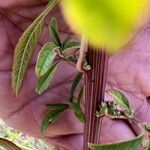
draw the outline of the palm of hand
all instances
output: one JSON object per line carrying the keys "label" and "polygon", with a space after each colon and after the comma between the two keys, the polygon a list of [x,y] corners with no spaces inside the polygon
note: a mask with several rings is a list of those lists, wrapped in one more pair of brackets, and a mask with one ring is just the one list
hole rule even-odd
{"label": "palm of hand", "polygon": [[[47,34],[47,26],[45,26],[44,33],[40,41],[30,64],[22,90],[17,100],[12,96],[11,85],[11,71],[13,56],[13,51],[18,39],[25,29],[34,19],[44,6],[43,4],[31,6],[27,8],[25,7],[12,8],[8,9],[4,4],[6,2],[0,2],[1,6],[5,8],[1,9],[0,18],[1,16],[0,25],[0,65],[0,111],[1,109],[0,117],[13,127],[34,136],[39,137],[40,135],[39,129],[41,120],[45,111],[44,103],[65,102],[69,92],[69,88],[72,78],[76,71],[73,67],[64,63],[60,68],[53,84],[44,94],[40,96],[35,93],[35,86],[36,80],[34,72],[34,68],[37,54],[44,42],[49,40]],[[132,42],[132,45],[128,46],[127,51],[124,51],[110,58],[109,63],[108,80],[108,88],[117,88],[122,90],[128,97],[132,105],[137,111],[136,115],[139,120],[143,120],[149,122],[150,118],[148,114],[150,113],[148,100],[146,99],[150,94],[150,85],[148,84],[150,79],[149,74],[149,59],[150,55],[148,51],[149,47],[148,47],[150,36],[150,31],[148,28],[141,31]],[[71,150],[78,149],[82,144],[82,139],[83,125],[78,122],[71,113],[66,113],[58,122],[50,127],[47,133],[47,140],[51,143],[58,143],[64,147]],[[114,122],[107,119],[103,122],[104,126],[102,133],[103,137],[101,141],[106,142],[122,139],[127,139],[133,137],[134,135],[129,128],[124,122],[118,121]],[[58,16],[57,17],[60,27],[62,39],[68,36],[68,29],[63,22],[62,17],[58,8],[56,8],[50,15]],[[109,135],[107,135],[107,130],[110,130]],[[7,2],[13,6],[13,2]],[[120,135],[120,128],[122,132]]]}

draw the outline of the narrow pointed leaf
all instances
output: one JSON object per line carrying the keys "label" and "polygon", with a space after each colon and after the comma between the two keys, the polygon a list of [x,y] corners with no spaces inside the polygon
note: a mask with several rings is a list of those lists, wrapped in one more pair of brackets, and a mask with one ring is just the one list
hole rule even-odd
{"label": "narrow pointed leaf", "polygon": [[62,43],[61,45],[61,41],[59,35],[58,29],[57,22],[55,18],[52,18],[50,24],[50,35],[52,40],[56,45],[57,46],[61,47]]}
{"label": "narrow pointed leaf", "polygon": [[8,140],[1,138],[0,139],[0,146],[1,146],[7,150],[21,150],[21,148],[20,148],[12,142]]}
{"label": "narrow pointed leaf", "polygon": [[128,110],[130,110],[130,107],[129,102],[126,96],[119,91],[117,90],[112,89],[114,90],[110,90],[109,89],[108,94],[112,96],[117,103],[125,109]]}
{"label": "narrow pointed leaf", "polygon": [[84,123],[85,121],[85,116],[79,104],[74,102],[70,102],[69,104],[72,109],[73,110],[75,115],[79,121]]}
{"label": "narrow pointed leaf", "polygon": [[45,44],[41,50],[39,54],[36,66],[36,73],[37,77],[40,77],[44,75],[48,70],[52,64],[57,54],[54,50],[58,48],[57,46],[56,48],[56,45],[50,42],[49,42]]}
{"label": "narrow pointed leaf", "polygon": [[49,69],[46,74],[39,78],[38,83],[37,81],[36,91],[39,95],[40,94],[44,92],[46,89],[47,91],[47,89],[49,86],[52,80],[57,69],[58,63],[53,65],[49,68]]}
{"label": "narrow pointed leaf", "polygon": [[72,84],[71,89],[71,96],[73,96],[76,89],[82,78],[83,74],[84,73],[79,72],[75,78]]}
{"label": "narrow pointed leaf", "polygon": [[63,44],[62,50],[63,49],[62,51],[69,49],[80,48],[80,42],[72,41],[68,39],[66,39]]}
{"label": "narrow pointed leaf", "polygon": [[12,81],[12,87],[15,94],[16,95],[18,95],[18,91],[19,92],[22,85],[23,81],[27,68],[30,59],[36,46],[42,32],[43,27],[44,23],[44,19],[46,16],[58,2],[60,0],[51,0],[48,4],[46,8],[37,18],[27,29],[23,34],[19,40],[18,43],[15,48],[14,60],[13,64]]}
{"label": "narrow pointed leaf", "polygon": [[82,99],[83,99],[84,88],[81,88],[80,92],[79,92],[77,100],[78,102],[78,104],[80,104]]}
{"label": "narrow pointed leaf", "polygon": [[51,124],[52,124],[63,114],[65,110],[53,110],[55,111],[48,112],[45,116],[42,122],[41,127],[41,133],[43,134]]}
{"label": "narrow pointed leaf", "polygon": [[64,110],[68,108],[70,106],[68,104],[64,104],[60,103],[61,104],[56,103],[58,104],[47,104],[46,107],[51,110]]}
{"label": "narrow pointed leaf", "polygon": [[131,140],[119,142],[117,143],[101,144],[93,144],[89,143],[89,148],[92,150],[138,150],[138,149],[142,142],[143,136],[143,132],[142,134],[135,138]]}

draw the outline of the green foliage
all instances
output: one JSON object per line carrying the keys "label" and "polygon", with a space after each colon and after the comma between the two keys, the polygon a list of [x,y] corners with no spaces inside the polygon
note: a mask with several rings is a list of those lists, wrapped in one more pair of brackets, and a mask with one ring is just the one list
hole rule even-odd
{"label": "green foliage", "polygon": [[80,42],[72,41],[71,40],[67,38],[62,42],[61,41],[59,34],[57,22],[56,18],[52,18],[50,24],[50,29],[49,27],[50,31],[50,36],[52,40],[52,41],[55,45],[59,47],[61,52],[65,51],[69,49],[80,48]]}
{"label": "green foliage", "polygon": [[149,136],[150,136],[150,123],[142,123],[142,126]]}
{"label": "green foliage", "polygon": [[75,78],[73,82],[71,88],[71,92],[70,90],[71,93],[71,97],[73,97],[75,91],[78,85],[82,78],[83,74],[84,73],[79,72]]}
{"label": "green foliage", "polygon": [[19,92],[22,85],[29,61],[32,55],[34,50],[36,47],[38,41],[42,32],[44,21],[44,19],[47,15],[58,2],[60,0],[51,0],[48,4],[46,8],[37,18],[28,28],[23,34],[20,38],[18,43],[15,48],[15,52],[13,65],[12,80],[12,84],[13,90],[16,96],[18,95],[18,91]]}
{"label": "green foliage", "polygon": [[59,150],[61,149],[57,146],[53,149],[55,150]]}
{"label": "green foliage", "polygon": [[126,96],[118,90],[110,89],[112,90],[108,90],[108,94],[112,96],[114,99],[119,105],[120,106],[124,108],[126,110],[130,111],[130,107],[129,102]]}
{"label": "green foliage", "polygon": [[89,143],[89,148],[92,150],[137,150],[142,142],[144,134],[142,132],[142,134],[135,138],[130,140],[118,142],[117,143],[101,144],[93,144]]}
{"label": "green foliage", "polygon": [[38,58],[36,66],[36,73],[37,77],[41,77],[42,76],[48,71],[54,60],[57,54],[55,51],[58,47],[54,44],[50,42],[49,42],[45,44],[41,50],[38,56]]}
{"label": "green foliage", "polygon": [[54,123],[65,111],[67,108],[63,108],[65,109],[57,109],[47,113],[44,118],[41,125],[41,133],[44,134],[44,133],[50,125]]}
{"label": "green foliage", "polygon": [[79,104],[74,102],[69,102],[69,104],[73,111],[75,115],[80,122],[85,123],[85,117],[83,112]]}
{"label": "green foliage", "polygon": [[21,150],[21,148],[20,148],[12,142],[3,138],[0,138],[0,146],[4,147],[6,150]]}
{"label": "green foliage", "polygon": [[84,88],[81,88],[80,92],[79,92],[77,100],[78,102],[78,104],[80,104],[82,99],[83,99],[83,95],[84,91],[83,92]]}
{"label": "green foliage", "polygon": [[72,49],[76,48],[80,48],[80,42],[72,41],[69,39],[65,39],[62,46],[62,51],[69,50],[67,49],[71,49],[74,48]]}
{"label": "green foliage", "polygon": [[52,41],[53,42],[54,42],[56,46],[61,47],[62,45],[59,35],[58,29],[57,22],[56,18],[52,18],[50,24],[50,34]]}
{"label": "green foliage", "polygon": [[102,102],[99,108],[100,110],[96,112],[96,116],[99,117],[107,116],[108,117],[112,119],[120,118],[125,119],[126,119],[126,117],[125,113],[120,110],[119,111],[117,107],[119,106],[114,102],[112,100],[111,102],[107,101],[109,102]]}
{"label": "green foliage", "polygon": [[61,103],[57,104],[59,103],[55,104],[47,104],[46,107],[51,110],[63,110],[68,108],[70,106],[67,104],[63,104]]}
{"label": "green foliage", "polygon": [[46,89],[47,91],[47,89],[52,81],[53,78],[59,63],[55,63],[57,64],[52,65],[46,73],[46,74],[39,78],[38,83],[37,81],[36,91],[39,95],[40,94],[44,92]]}
{"label": "green foliage", "polygon": [[[50,33],[50,37],[51,35],[52,42],[48,42],[44,45],[39,54],[38,57],[35,71],[38,78],[39,78],[37,84],[36,88],[36,92],[39,94],[42,94],[49,86],[55,74],[58,64],[63,60],[74,63],[74,61],[75,60],[69,59],[73,57],[70,57],[63,53],[65,51],[70,48],[76,48],[78,44],[79,47],[79,43],[74,41],[72,41],[68,39],[63,42],[63,45],[61,42],[58,30],[57,22],[55,18],[52,18],[50,24],[50,29],[49,27]],[[62,58],[54,64],[53,63],[57,55],[58,55]],[[65,41],[66,43],[66,48],[62,48]]]}
{"label": "green foliage", "polygon": [[[80,102],[82,97],[83,91],[83,87],[79,92],[77,102],[73,102],[75,93],[75,91],[80,82],[82,78],[82,73],[78,73],[73,82],[71,86],[70,95],[69,99],[68,104],[59,103],[47,104],[46,106],[50,112],[49,112],[45,115],[41,125],[41,133],[44,134],[44,133],[51,124],[58,120],[61,115],[63,115],[64,111],[68,110],[66,109],[71,109],[74,113],[76,117],[80,122],[84,123],[85,121],[85,117],[80,105]],[[42,80],[41,83],[44,83]],[[47,81],[44,82],[47,83]],[[43,91],[42,89],[41,93]]]}

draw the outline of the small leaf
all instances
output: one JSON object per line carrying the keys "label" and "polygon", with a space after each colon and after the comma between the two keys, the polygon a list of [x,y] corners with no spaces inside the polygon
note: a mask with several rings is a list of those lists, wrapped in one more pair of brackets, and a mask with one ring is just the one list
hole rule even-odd
{"label": "small leaf", "polygon": [[150,123],[143,123],[142,126],[146,132],[150,135]]}
{"label": "small leaf", "polygon": [[139,147],[142,142],[143,136],[144,135],[142,132],[142,134],[135,138],[130,140],[118,142],[116,143],[100,144],[92,144],[90,143],[88,144],[90,149],[93,150],[138,150]]}
{"label": "small leaf", "polygon": [[61,149],[57,146],[53,149],[55,150],[59,150]]}
{"label": "small leaf", "polygon": [[77,100],[79,104],[80,104],[83,97],[84,90],[83,89],[85,88],[81,88],[81,89],[78,96]]}
{"label": "small leaf", "polygon": [[36,48],[37,43],[41,35],[44,23],[44,19],[46,16],[58,2],[60,0],[51,0],[48,4],[46,8],[37,18],[27,29],[20,38],[18,43],[15,48],[14,60],[13,64],[12,81],[12,85],[13,91],[14,91],[16,96],[18,95],[18,91],[19,92],[22,85],[27,68],[28,65],[31,57],[35,48]]}
{"label": "small leaf", "polygon": [[0,139],[0,146],[1,146],[7,150],[21,150],[21,148],[20,148],[12,142],[8,140],[1,138]]}
{"label": "small leaf", "polygon": [[39,95],[40,94],[44,92],[49,86],[53,78],[55,73],[58,66],[58,62],[57,64],[52,65],[49,69],[46,74],[39,78],[38,83],[37,81],[36,91]]}
{"label": "small leaf", "polygon": [[74,102],[69,102],[70,107],[71,107],[74,112],[75,115],[79,121],[84,123],[85,121],[85,116],[79,104]]}
{"label": "small leaf", "polygon": [[61,104],[56,103],[58,104],[47,104],[46,107],[51,110],[64,110],[68,108],[70,106],[68,104],[64,104],[60,103]]}
{"label": "small leaf", "polygon": [[52,124],[63,114],[65,110],[53,110],[55,111],[48,112],[45,116],[42,122],[41,127],[41,133],[43,134],[51,124]]}
{"label": "small leaf", "polygon": [[44,75],[48,70],[52,64],[57,54],[54,50],[58,48],[57,46],[56,48],[56,45],[50,42],[49,42],[45,44],[41,50],[38,56],[38,58],[36,66],[36,73],[37,77],[40,77]]}
{"label": "small leaf", "polygon": [[112,89],[114,90],[108,90],[108,94],[112,96],[117,103],[125,109],[130,111],[130,107],[129,102],[126,96],[121,93],[120,91],[116,90]]}
{"label": "small leaf", "polygon": [[66,39],[63,44],[62,49],[62,51],[69,49],[80,48],[80,42],[71,41],[70,39]]}
{"label": "small leaf", "polygon": [[71,89],[71,96],[73,96],[76,89],[78,85],[82,78],[83,74],[84,73],[79,72],[75,78],[72,84]]}
{"label": "small leaf", "polygon": [[61,47],[62,43],[61,45],[61,40],[60,39],[57,25],[57,21],[56,18],[52,18],[50,24],[50,35],[52,39],[52,40],[56,45],[57,46]]}

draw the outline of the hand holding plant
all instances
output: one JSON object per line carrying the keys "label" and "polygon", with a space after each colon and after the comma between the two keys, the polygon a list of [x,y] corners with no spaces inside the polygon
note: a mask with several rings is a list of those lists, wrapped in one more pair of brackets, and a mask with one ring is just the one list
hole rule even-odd
{"label": "hand holding plant", "polygon": [[[11,76],[10,68],[11,70],[13,56],[12,52],[20,36],[25,29],[41,11],[42,7],[45,4],[30,6],[30,8],[25,7],[21,0],[20,6],[8,8],[8,6],[4,5],[4,2],[0,2],[0,4],[3,8],[1,15],[3,22],[1,19],[1,41],[3,41],[1,45],[1,60],[0,87],[1,90],[0,95],[0,117],[13,127],[36,137],[40,137],[40,128],[41,122],[47,110],[45,105],[49,103],[65,103],[70,93],[71,84],[76,75],[76,69],[71,65],[64,62],[61,64],[60,69],[56,72],[54,82],[42,95],[37,95],[35,91],[36,80],[34,71],[35,67],[36,57],[39,51],[46,41],[52,41],[46,35],[48,31],[45,26],[45,34],[42,36],[34,55],[31,60],[23,86],[16,100],[12,95],[11,84],[10,82]],[[149,71],[148,67],[149,53],[148,49],[149,41],[149,28],[140,29],[131,44],[126,46],[126,51],[118,54],[110,58],[107,82],[108,89],[112,88],[121,89],[125,94],[136,112],[136,117],[142,121],[149,122],[149,106],[147,98],[149,95]],[[60,146],[70,150],[79,149],[82,147],[83,129],[83,124],[79,123],[74,116],[74,111],[67,110],[71,113],[65,113],[62,118],[48,128],[45,139],[51,144],[57,143]],[[112,142],[134,138],[135,135],[128,125],[123,121],[114,121],[104,118],[101,141],[105,143],[108,142]],[[55,8],[50,14],[50,19],[53,15],[58,19],[58,24],[61,35],[60,34],[61,39],[65,39],[71,33],[62,19],[60,11],[56,6]],[[16,6],[13,1],[9,2],[12,6]],[[77,36],[72,35],[69,37],[75,39]],[[43,25],[49,24],[49,20]],[[26,24],[20,24],[21,21]],[[109,135],[107,134],[109,129]],[[36,14],[32,12],[37,12]]]}

